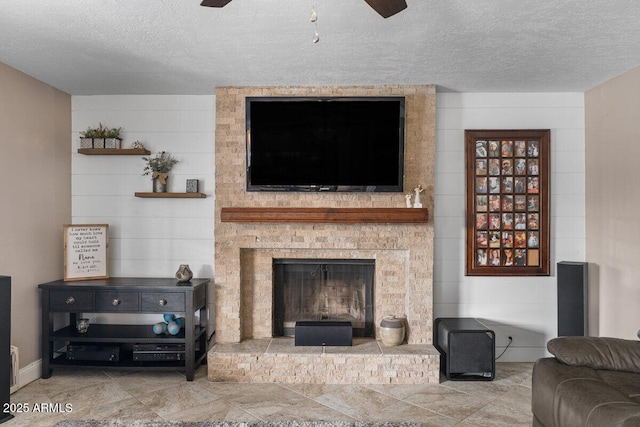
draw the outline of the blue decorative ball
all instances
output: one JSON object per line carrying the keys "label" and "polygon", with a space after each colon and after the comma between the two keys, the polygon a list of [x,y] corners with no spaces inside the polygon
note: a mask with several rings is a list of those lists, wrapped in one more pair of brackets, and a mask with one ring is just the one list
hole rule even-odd
{"label": "blue decorative ball", "polygon": [[174,320],[174,322],[178,324],[179,327],[182,328],[184,327],[184,323],[185,321],[184,317],[179,317]]}
{"label": "blue decorative ball", "polygon": [[180,331],[181,328],[180,327],[176,322],[170,322],[167,327],[168,332],[172,335],[177,335]]}
{"label": "blue decorative ball", "polygon": [[163,322],[160,322],[153,325],[153,332],[156,334],[161,334],[167,331],[167,324]]}

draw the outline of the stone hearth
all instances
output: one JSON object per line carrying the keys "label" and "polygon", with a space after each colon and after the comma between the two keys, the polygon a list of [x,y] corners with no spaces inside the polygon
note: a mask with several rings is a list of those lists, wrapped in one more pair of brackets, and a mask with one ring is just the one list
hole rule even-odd
{"label": "stone hearth", "polygon": [[[433,183],[435,108],[435,88],[431,86],[389,86],[385,87],[247,88],[219,88],[216,93],[216,139],[215,306],[210,307],[215,314],[216,344],[208,358],[210,380],[277,382],[350,382],[344,378],[360,378],[352,382],[438,382],[438,366],[432,345],[433,223],[344,223],[286,222],[246,222],[222,221],[222,208],[275,207],[284,209],[305,207],[378,208],[401,208],[405,205],[404,193],[265,193],[245,192],[245,96],[406,96],[405,194],[420,183],[425,189],[422,199],[424,206],[433,213]],[[374,296],[374,324],[378,325],[383,317],[391,314],[407,318],[407,344],[385,352],[374,339],[363,347],[359,345],[350,350],[317,349],[311,352],[273,341],[272,261],[276,259],[375,259]],[[285,374],[295,367],[297,372],[314,372],[321,365],[332,371],[336,376],[300,374],[293,380]],[[253,344],[269,342],[265,350],[253,351]],[[419,374],[409,367],[415,364],[421,365]],[[236,373],[221,377],[221,372]]]}
{"label": "stone hearth", "polygon": [[385,347],[380,341],[363,338],[354,338],[353,347],[294,347],[292,338],[265,339],[245,340],[240,343],[217,344],[209,354],[208,363],[208,377],[209,381],[228,382],[256,382],[344,384],[385,384],[438,383],[439,354],[432,345],[403,345],[395,347]]}

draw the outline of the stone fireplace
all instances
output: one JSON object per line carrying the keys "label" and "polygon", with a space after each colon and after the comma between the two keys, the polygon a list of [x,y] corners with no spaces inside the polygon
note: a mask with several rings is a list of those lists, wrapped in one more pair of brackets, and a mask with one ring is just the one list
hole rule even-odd
{"label": "stone fireplace", "polygon": [[[404,208],[406,194],[419,184],[423,186],[422,203],[429,213],[433,212],[435,101],[435,86],[354,86],[350,87],[277,87],[273,88],[241,87],[218,88],[216,92],[216,153],[215,282],[215,298],[210,312],[215,313],[216,345],[209,357],[209,380],[259,381],[394,382],[389,378],[402,378],[398,382],[438,382],[437,354],[432,350],[433,223],[407,221],[371,222],[365,214],[358,220],[358,210],[377,208]],[[299,96],[404,96],[406,100],[405,160],[405,193],[286,193],[245,191],[245,96]],[[350,366],[348,378],[335,377],[322,379],[300,376],[292,378],[277,374],[277,369],[259,366],[259,362],[271,358],[253,353],[246,359],[226,349],[254,340],[267,342],[274,337],[273,261],[300,260],[371,260],[375,263],[372,298],[373,338],[379,336],[376,330],[383,317],[393,315],[407,318],[407,345],[396,347],[395,353],[407,352],[413,359],[402,360],[391,353],[380,355],[378,368],[371,368],[371,355],[366,357],[371,380],[364,374],[355,379]],[[276,208],[290,220],[251,220],[222,220],[224,208]],[[356,218],[334,222],[299,220],[294,211],[299,208],[352,209]],[[425,363],[425,370],[416,373],[407,364]],[[340,356],[330,364],[332,368],[338,363],[349,363],[350,357]],[[216,368],[239,374],[222,377],[215,373]],[[318,364],[318,360],[301,361],[297,359],[293,363]],[[323,363],[329,361],[322,350]],[[374,341],[370,346],[381,346]]]}

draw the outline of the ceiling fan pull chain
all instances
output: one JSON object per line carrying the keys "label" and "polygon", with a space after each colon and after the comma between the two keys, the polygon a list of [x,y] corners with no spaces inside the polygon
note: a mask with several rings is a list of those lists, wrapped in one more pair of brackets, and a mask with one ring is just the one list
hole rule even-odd
{"label": "ceiling fan pull chain", "polygon": [[315,27],[314,35],[312,39],[313,43],[317,43],[320,39],[319,34],[317,30],[317,18],[318,18],[316,10],[314,5],[311,12],[310,19],[311,22],[314,23]]}

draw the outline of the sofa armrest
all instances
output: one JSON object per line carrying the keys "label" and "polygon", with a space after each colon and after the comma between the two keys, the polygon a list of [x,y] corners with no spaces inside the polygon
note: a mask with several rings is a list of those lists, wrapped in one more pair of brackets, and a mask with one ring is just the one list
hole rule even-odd
{"label": "sofa armrest", "polygon": [[558,361],[571,366],[582,366],[599,369],[640,373],[640,341],[627,340],[615,338],[601,337],[576,337],[555,338],[549,341],[547,345],[549,352],[555,356]]}

